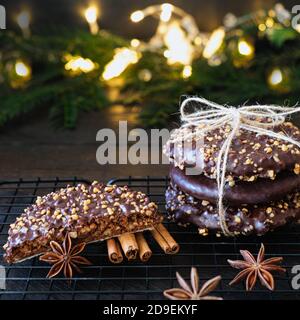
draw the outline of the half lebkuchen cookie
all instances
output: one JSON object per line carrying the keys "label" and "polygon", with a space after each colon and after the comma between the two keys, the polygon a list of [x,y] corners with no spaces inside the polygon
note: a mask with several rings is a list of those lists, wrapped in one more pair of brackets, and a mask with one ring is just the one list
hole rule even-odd
{"label": "half lebkuchen cookie", "polygon": [[95,182],[91,185],[80,184],[75,187],[68,187],[57,192],[51,193],[42,197],[38,197],[35,204],[24,210],[24,212],[10,227],[8,234],[8,242],[4,246],[5,252],[5,258],[8,263],[15,263],[36,256],[49,250],[50,240],[62,241],[66,232],[79,243],[82,242],[89,243],[107,239],[118,236],[124,233],[132,233],[149,229],[162,222],[162,217],[158,212],[156,204],[150,201],[148,197],[142,192],[130,190],[127,186],[108,186]]}

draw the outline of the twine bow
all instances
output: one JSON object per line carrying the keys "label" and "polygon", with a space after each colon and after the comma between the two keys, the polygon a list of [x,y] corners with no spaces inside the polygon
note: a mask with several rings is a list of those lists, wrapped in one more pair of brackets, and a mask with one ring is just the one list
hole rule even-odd
{"label": "twine bow", "polygon": [[[183,101],[180,107],[181,118],[182,122],[182,127],[195,126],[197,135],[203,135],[205,133],[224,126],[228,124],[232,129],[223,143],[218,154],[216,169],[216,176],[218,191],[218,212],[220,225],[223,232],[226,236],[235,236],[229,229],[226,222],[224,204],[223,206],[224,189],[226,181],[226,170],[229,152],[232,141],[240,129],[247,130],[260,135],[264,135],[288,142],[300,148],[300,142],[282,134],[272,131],[272,128],[281,124],[285,121],[286,116],[300,112],[300,107],[284,107],[273,105],[264,105],[242,106],[238,108],[220,105],[199,97],[191,97]],[[191,101],[198,103],[194,107],[193,113],[186,108]],[[189,133],[189,137],[185,136],[186,139],[191,137],[196,133]],[[171,141],[177,142],[176,138]]]}

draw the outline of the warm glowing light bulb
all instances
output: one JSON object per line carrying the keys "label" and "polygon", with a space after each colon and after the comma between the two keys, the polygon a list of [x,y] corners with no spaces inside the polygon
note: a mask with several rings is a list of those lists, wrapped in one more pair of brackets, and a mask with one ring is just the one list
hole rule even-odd
{"label": "warm glowing light bulb", "polygon": [[279,68],[275,68],[271,73],[268,80],[271,85],[275,86],[279,84],[283,81],[283,76],[282,72]]}
{"label": "warm glowing light bulb", "polygon": [[264,31],[266,30],[266,25],[262,23],[258,25],[258,29],[263,32]]}
{"label": "warm glowing light bulb", "polygon": [[272,17],[276,17],[276,13],[274,9],[270,9],[268,12],[269,16]]}
{"label": "warm glowing light bulb", "polygon": [[240,40],[238,43],[238,50],[241,55],[249,56],[249,55],[253,54],[253,52],[254,50],[252,45],[246,41],[244,40]]}
{"label": "warm glowing light bulb", "polygon": [[92,24],[96,22],[98,17],[98,11],[97,7],[93,6],[91,6],[87,8],[84,13],[86,19],[88,23]]}
{"label": "warm glowing light bulb", "polygon": [[225,35],[225,31],[223,27],[219,27],[221,28],[216,29],[211,35],[204,49],[203,53],[203,57],[207,59],[208,59],[214,55],[220,48],[222,46]]}
{"label": "warm glowing light bulb", "polygon": [[20,12],[17,17],[17,23],[22,30],[27,29],[29,28],[30,22],[30,15],[29,11],[25,10],[21,12]]}
{"label": "warm glowing light bulb", "polygon": [[139,22],[144,19],[145,15],[144,15],[143,11],[139,10],[134,12],[133,12],[130,17],[131,21],[136,23]]}
{"label": "warm glowing light bulb", "polygon": [[140,40],[139,40],[135,38],[133,39],[132,39],[130,43],[133,48],[137,48],[140,44]]}
{"label": "warm glowing light bulb", "polygon": [[96,67],[95,63],[89,59],[84,59],[83,57],[77,56],[69,56],[68,59],[69,61],[65,64],[65,68],[67,71],[71,71],[75,73],[78,73],[82,72],[87,73],[93,71]]}
{"label": "warm glowing light bulb", "polygon": [[270,17],[268,18],[267,19],[265,23],[266,27],[271,28],[274,26],[274,19]]}
{"label": "warm glowing light bulb", "polygon": [[195,45],[200,46],[202,43],[202,38],[200,36],[196,36],[198,37],[195,37],[194,41]]}
{"label": "warm glowing light bulb", "polygon": [[169,50],[165,50],[163,53],[164,57],[166,58],[170,58],[171,54]]}
{"label": "warm glowing light bulb", "polygon": [[160,16],[160,20],[164,22],[168,22],[170,19],[171,18],[173,9],[173,5],[172,5],[168,3],[165,3],[161,5],[161,9],[162,9]]}
{"label": "warm glowing light bulb", "polygon": [[185,79],[189,78],[192,74],[192,67],[189,65],[185,65],[187,66],[184,66],[182,73],[182,77]]}
{"label": "warm glowing light bulb", "polygon": [[87,8],[86,9],[84,12],[85,19],[86,19],[89,25],[90,30],[91,34],[96,35],[99,31],[99,26],[97,22],[98,16],[98,9],[96,6],[92,5]]}
{"label": "warm glowing light bulb", "polygon": [[149,82],[152,78],[152,74],[150,70],[146,69],[142,69],[138,74],[139,79],[145,82]]}
{"label": "warm glowing light bulb", "polygon": [[165,44],[168,49],[164,51],[164,55],[168,60],[168,64],[180,63],[184,65],[188,65],[191,63],[193,56],[193,51],[194,49],[183,30],[177,21],[175,21],[169,25],[167,30],[163,38]]}
{"label": "warm glowing light bulb", "polygon": [[29,66],[24,62],[20,60],[18,60],[15,65],[15,71],[17,75],[24,78],[28,78],[31,74],[31,70],[30,66]]}
{"label": "warm glowing light bulb", "polygon": [[299,34],[300,32],[300,24],[297,24],[294,28]]}
{"label": "warm glowing light bulb", "polygon": [[121,48],[117,49],[113,58],[105,67],[102,76],[104,80],[109,80],[113,78],[117,77],[123,73],[127,67],[131,64],[137,63],[139,59],[139,54],[134,50],[124,47],[125,48]]}

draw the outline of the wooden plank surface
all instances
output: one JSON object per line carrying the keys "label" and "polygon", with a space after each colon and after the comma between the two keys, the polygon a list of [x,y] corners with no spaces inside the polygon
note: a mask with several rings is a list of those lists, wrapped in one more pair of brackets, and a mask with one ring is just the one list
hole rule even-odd
{"label": "wooden plank surface", "polygon": [[151,175],[166,175],[168,170],[167,166],[159,165],[99,165],[96,160],[96,150],[100,146],[100,142],[96,142],[96,134],[100,128],[108,128],[117,129],[119,120],[129,120],[129,129],[137,126],[136,120],[137,110],[133,108],[127,108],[118,105],[104,110],[83,114],[76,129],[72,130],[55,129],[49,122],[45,112],[28,117],[20,123],[15,123],[1,130],[0,135],[0,180],[19,178],[28,178],[41,177],[45,178],[54,177],[71,177],[75,176],[92,180],[95,179],[102,181],[106,181],[111,178],[132,175],[138,176]]}

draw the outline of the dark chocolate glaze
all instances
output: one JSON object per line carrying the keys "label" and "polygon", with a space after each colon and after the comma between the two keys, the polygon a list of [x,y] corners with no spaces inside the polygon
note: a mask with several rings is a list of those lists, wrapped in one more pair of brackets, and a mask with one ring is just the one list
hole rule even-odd
{"label": "dark chocolate glaze", "polygon": [[[275,180],[259,178],[254,182],[247,182],[239,181],[231,188],[227,182],[224,192],[224,200],[228,202],[229,205],[254,204],[267,203],[282,197],[282,195],[287,194],[300,187],[300,176],[288,171],[277,176]],[[217,181],[202,175],[185,175],[185,172],[177,167],[171,165],[170,170],[170,178],[173,184],[178,186],[180,190],[191,195],[196,198],[202,200],[207,200],[216,203],[218,196]]]}
{"label": "dark chocolate glaze", "polygon": [[[49,246],[51,240],[59,241],[63,239],[65,233],[68,232],[79,241],[84,241],[86,242],[108,238],[104,231],[109,227],[117,233],[130,232],[132,228],[136,231],[151,227],[162,220],[155,204],[142,192],[130,190],[127,186],[108,186],[96,182],[91,185],[80,184],[75,187],[69,187],[38,198],[34,204],[25,210],[23,214],[11,225],[8,234],[8,240],[4,248],[6,252],[5,256],[7,261],[14,262],[14,251],[20,247],[27,245],[31,248],[34,241],[43,243],[42,251]],[[93,230],[99,232],[101,229],[103,233],[98,234],[96,239],[93,238]],[[28,252],[28,256],[37,254],[33,248],[33,252]]]}
{"label": "dark chocolate glaze", "polygon": [[[227,174],[246,180],[252,177],[262,177],[275,178],[272,171],[276,174],[284,170],[293,170],[296,164],[300,164],[300,151],[298,147],[287,142],[270,137],[266,135],[259,135],[255,133],[241,129],[239,135],[235,136],[231,144],[226,169]],[[172,143],[172,138],[179,138],[185,141],[186,134],[197,132],[195,127],[184,127],[175,130],[165,148],[165,152],[173,163],[177,166],[182,168],[188,166],[196,167],[196,157],[203,158],[204,164],[203,173],[210,178],[216,178],[216,161],[220,149],[231,130],[230,126],[224,126],[224,127],[207,132],[203,142],[202,147],[196,150],[196,141],[194,137],[191,143],[184,145],[185,154],[182,154],[182,144]],[[272,131],[277,132],[292,138],[300,143],[300,130],[290,122],[286,122],[281,125],[272,128]]]}
{"label": "dark chocolate glaze", "polygon": [[[276,228],[284,225],[289,221],[296,221],[300,219],[300,210],[299,206],[300,200],[300,196],[299,192],[295,192],[286,196],[281,200],[264,205],[251,205],[253,206],[246,205],[238,207],[227,207],[225,215],[229,230],[237,235],[241,234],[246,235],[252,234],[261,235]],[[176,222],[183,225],[190,224],[196,225],[199,229],[200,234],[206,235],[210,232],[220,234],[222,233],[219,222],[219,218],[216,206],[208,201],[203,201],[196,199],[192,196],[180,191],[178,187],[170,185],[166,192],[166,207],[169,217]]]}

